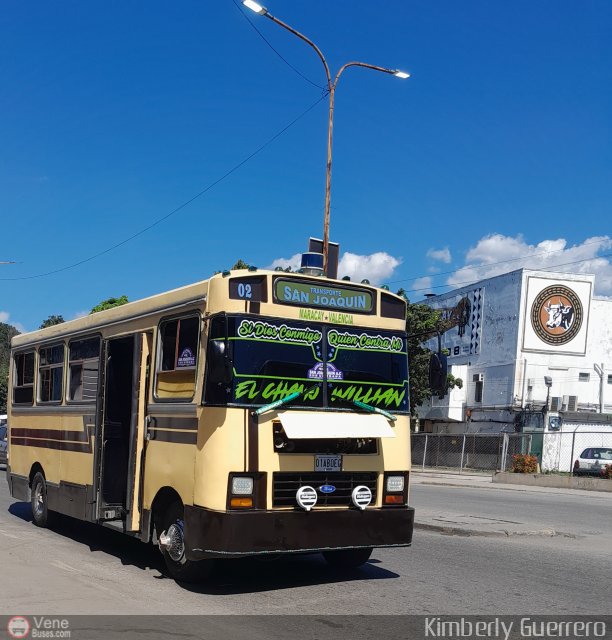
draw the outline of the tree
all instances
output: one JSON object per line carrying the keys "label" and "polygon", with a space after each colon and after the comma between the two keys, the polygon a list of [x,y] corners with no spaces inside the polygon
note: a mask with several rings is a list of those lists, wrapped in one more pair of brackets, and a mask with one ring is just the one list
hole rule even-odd
{"label": "tree", "polygon": [[416,409],[432,396],[429,384],[429,363],[431,354],[430,350],[422,346],[422,343],[432,335],[436,335],[436,326],[439,320],[439,313],[426,304],[411,304],[408,300],[406,319],[406,329],[408,336],[409,379],[410,383],[410,403],[412,415],[416,415]]}
{"label": "tree", "polygon": [[129,302],[128,297],[124,295],[118,298],[111,297],[99,303],[99,304],[92,308],[90,314],[106,310],[115,307],[123,305]]}
{"label": "tree", "polygon": [[[439,330],[445,330],[441,321],[440,312],[425,304],[412,304],[407,300],[406,330],[408,335],[408,347],[411,413],[414,416],[418,407],[431,398],[432,393],[429,384],[429,366],[431,351],[423,346],[423,342],[436,335]],[[447,380],[447,391],[455,387],[462,388],[464,381],[448,373]],[[399,290],[398,295],[404,295],[404,290]]]}
{"label": "tree", "polygon": [[64,323],[65,321],[62,315],[50,315],[47,319],[43,321],[39,328],[42,329],[59,324]]}
{"label": "tree", "polygon": [[0,323],[0,413],[6,413],[7,403],[7,396],[10,354],[10,342],[12,337],[20,333],[15,327],[4,323]]}
{"label": "tree", "polygon": [[249,265],[241,259],[240,259],[232,266],[232,270],[243,269],[248,269],[250,265]]}

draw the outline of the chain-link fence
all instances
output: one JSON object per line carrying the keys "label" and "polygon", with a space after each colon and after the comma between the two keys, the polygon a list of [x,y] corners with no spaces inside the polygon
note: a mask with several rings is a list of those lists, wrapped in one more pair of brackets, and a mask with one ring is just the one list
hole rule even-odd
{"label": "chain-link fence", "polygon": [[411,434],[412,463],[414,467],[455,469],[461,472],[469,470],[496,471],[511,471],[513,464],[513,456],[517,454],[529,454],[537,456],[541,472],[573,472],[597,476],[607,463],[612,465],[612,431],[603,432],[593,431],[561,431],[559,432],[502,433],[496,434],[437,434],[415,433]]}

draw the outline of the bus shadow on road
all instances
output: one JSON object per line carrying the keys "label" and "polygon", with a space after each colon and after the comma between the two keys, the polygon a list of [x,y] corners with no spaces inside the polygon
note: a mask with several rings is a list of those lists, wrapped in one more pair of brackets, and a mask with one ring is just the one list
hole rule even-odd
{"label": "bus shadow on road", "polygon": [[[282,556],[277,559],[265,560],[258,558],[228,559],[215,560],[215,566],[209,578],[201,584],[179,583],[182,588],[191,592],[212,595],[226,595],[280,590],[289,588],[367,580],[382,580],[399,578],[398,574],[381,567],[375,551],[371,560],[359,569],[341,570],[327,565],[320,554]],[[55,514],[54,522],[47,532],[73,541],[88,548],[93,553],[101,553],[117,558],[123,565],[136,567],[150,573],[152,580],[171,579],[166,570],[162,556],[153,545],[147,544],[116,531],[61,515]],[[24,502],[14,502],[7,508],[11,515],[25,522],[32,522],[31,504]]]}
{"label": "bus shadow on road", "polygon": [[211,595],[231,595],[269,591],[336,583],[346,583],[355,581],[392,579],[399,578],[399,575],[380,567],[375,552],[372,560],[358,569],[339,569],[328,566],[320,554],[301,554],[283,557],[273,560],[264,560],[255,558],[231,559],[217,560],[210,579],[202,584],[181,584],[183,588],[192,592]]}
{"label": "bus shadow on road", "polygon": [[[139,540],[110,529],[91,523],[75,519],[59,514],[53,514],[53,522],[46,530],[51,534],[58,535],[87,547],[92,553],[99,552],[115,557],[124,565],[134,566],[143,570],[156,570],[161,573],[164,568],[163,558],[152,545],[144,544]],[[22,502],[15,502],[9,506],[8,510],[10,514],[27,522],[32,522],[32,516],[30,503]]]}

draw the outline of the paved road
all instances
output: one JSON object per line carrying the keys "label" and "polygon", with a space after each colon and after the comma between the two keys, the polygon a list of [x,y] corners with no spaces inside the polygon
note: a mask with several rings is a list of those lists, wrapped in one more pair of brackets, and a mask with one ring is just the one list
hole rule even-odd
{"label": "paved road", "polygon": [[428,484],[422,482],[412,486],[412,501],[417,510],[419,522],[432,527],[456,529],[459,533],[463,531],[475,531],[479,534],[561,536],[578,538],[590,547],[599,546],[612,552],[612,494],[592,491],[552,490],[526,491],[522,488],[508,485],[502,488],[492,484],[485,488]]}
{"label": "paved road", "polygon": [[[54,530],[42,530],[31,525],[29,505],[12,500],[0,471],[0,574],[1,586],[0,614],[88,614],[93,613],[126,614],[164,613],[169,614],[370,614],[537,614],[601,614],[609,612],[609,578],[611,574],[611,545],[594,543],[595,535],[576,538],[531,536],[502,538],[443,535],[432,531],[416,530],[413,548],[400,550],[377,550],[367,567],[347,573],[329,569],[319,556],[303,556],[272,562],[249,560],[219,562],[212,580],[201,588],[183,588],[164,576],[158,551],[115,532],[63,517]],[[520,491],[513,495],[488,489],[461,489],[414,486],[413,500],[417,506],[446,513],[450,502],[454,510],[475,512],[482,503],[484,513],[528,513],[535,519],[542,504],[534,503],[532,495]],[[583,526],[586,511],[578,511],[553,494],[545,520],[557,524],[558,516],[572,529]]]}

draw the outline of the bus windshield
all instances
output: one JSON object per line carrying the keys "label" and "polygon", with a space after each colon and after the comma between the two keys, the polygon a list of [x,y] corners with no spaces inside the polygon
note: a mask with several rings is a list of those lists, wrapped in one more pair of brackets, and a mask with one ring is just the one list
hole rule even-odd
{"label": "bus windshield", "polygon": [[[285,319],[244,316],[226,316],[221,314],[211,320],[208,351],[208,369],[205,387],[204,403],[216,405],[260,406],[282,399],[293,392],[301,393],[289,406],[307,408],[355,409],[354,401],[389,411],[403,413],[409,410],[406,340],[405,332],[328,325]],[[231,374],[223,381],[212,373],[220,368],[220,357],[231,363]]]}

